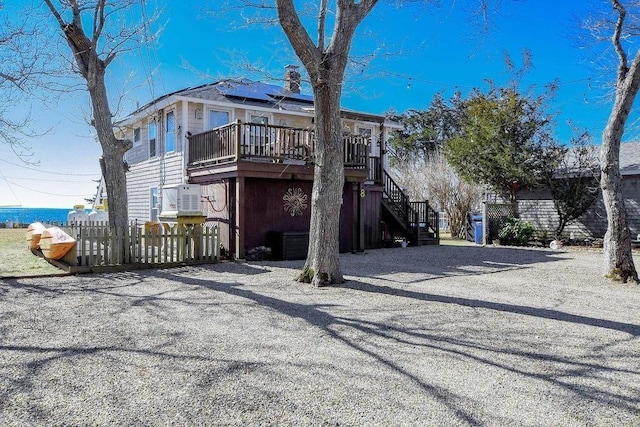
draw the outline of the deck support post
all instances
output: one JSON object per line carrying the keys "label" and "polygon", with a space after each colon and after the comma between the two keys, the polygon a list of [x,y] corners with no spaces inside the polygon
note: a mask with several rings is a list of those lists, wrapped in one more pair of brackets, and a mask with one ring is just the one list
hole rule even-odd
{"label": "deck support post", "polygon": [[240,176],[235,179],[235,186],[234,203],[235,211],[233,225],[234,227],[233,234],[235,242],[235,259],[244,259],[244,243],[245,221],[246,216],[245,211],[244,192],[245,194],[245,177]]}
{"label": "deck support post", "polygon": [[356,218],[355,228],[356,240],[356,244],[353,248],[362,253],[365,249],[365,213],[366,195],[367,197],[366,191],[362,182],[358,182],[354,187],[356,192],[355,197],[357,201],[355,210]]}

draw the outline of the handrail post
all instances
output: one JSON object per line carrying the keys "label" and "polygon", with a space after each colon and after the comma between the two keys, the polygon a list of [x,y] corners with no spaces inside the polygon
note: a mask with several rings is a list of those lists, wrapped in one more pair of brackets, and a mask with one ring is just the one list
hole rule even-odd
{"label": "handrail post", "polygon": [[237,119],[235,124],[236,132],[236,144],[235,161],[238,161],[240,157],[241,150],[242,136],[242,123],[240,119]]}
{"label": "handrail post", "polygon": [[365,146],[365,161],[364,163],[365,167],[370,167],[370,148],[368,144],[366,145]]}

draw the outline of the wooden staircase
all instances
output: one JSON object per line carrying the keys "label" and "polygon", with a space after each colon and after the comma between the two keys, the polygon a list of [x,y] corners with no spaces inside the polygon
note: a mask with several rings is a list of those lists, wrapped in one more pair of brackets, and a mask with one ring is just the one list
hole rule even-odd
{"label": "wooden staircase", "polygon": [[438,212],[429,206],[428,201],[412,202],[407,195],[384,169],[382,173],[383,177],[382,217],[387,229],[387,240],[385,244],[392,245],[399,241],[406,240],[409,244],[414,245],[439,244]]}

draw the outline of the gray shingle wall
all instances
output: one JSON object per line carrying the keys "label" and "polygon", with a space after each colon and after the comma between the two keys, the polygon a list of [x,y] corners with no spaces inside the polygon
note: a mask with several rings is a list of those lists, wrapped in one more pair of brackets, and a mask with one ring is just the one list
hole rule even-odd
{"label": "gray shingle wall", "polygon": [[[519,195],[519,208],[520,218],[533,222],[538,230],[538,237],[545,238],[553,238],[553,234],[558,221],[558,217],[549,191],[521,191]],[[591,209],[580,218],[567,226],[562,235],[567,238],[573,231],[576,238],[602,238],[606,232],[607,220],[602,197],[600,197]],[[640,232],[640,174],[623,176],[623,189],[631,233],[634,239]]]}
{"label": "gray shingle wall", "polygon": [[620,168],[622,173],[640,174],[640,142],[627,142],[621,144],[620,149]]}

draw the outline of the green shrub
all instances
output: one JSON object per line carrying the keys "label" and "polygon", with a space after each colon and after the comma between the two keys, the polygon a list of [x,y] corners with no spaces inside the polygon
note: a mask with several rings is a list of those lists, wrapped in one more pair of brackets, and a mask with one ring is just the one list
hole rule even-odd
{"label": "green shrub", "polygon": [[532,236],[535,232],[535,228],[531,222],[526,221],[522,221],[516,218],[508,218],[500,230],[499,235],[500,240],[514,245],[523,246],[527,245]]}

